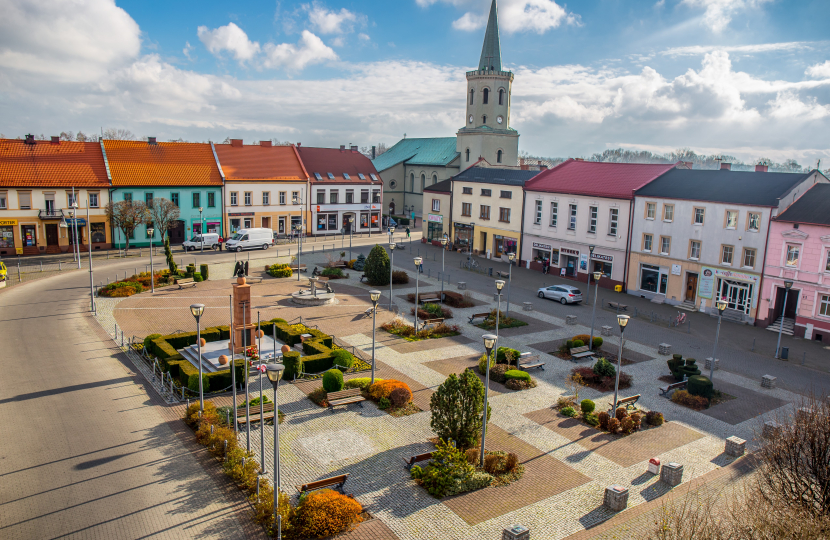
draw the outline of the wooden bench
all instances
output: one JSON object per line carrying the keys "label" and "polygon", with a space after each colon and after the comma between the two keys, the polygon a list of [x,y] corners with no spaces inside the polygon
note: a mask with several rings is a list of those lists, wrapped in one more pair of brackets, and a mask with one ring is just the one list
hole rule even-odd
{"label": "wooden bench", "polygon": [[486,313],[480,313],[471,315],[468,322],[473,323],[474,319],[481,318],[486,319],[491,314],[488,312]]}
{"label": "wooden bench", "polygon": [[[256,422],[260,420],[260,405],[258,404],[250,407],[250,416],[246,415],[246,409],[244,406],[237,408],[237,424],[245,424],[249,421],[252,422]],[[274,403],[265,403],[262,408],[263,420],[272,419],[274,416]]]}
{"label": "wooden bench", "polygon": [[346,262],[340,261],[335,262],[331,263],[330,267],[333,268],[346,268],[348,267]]}
{"label": "wooden bench", "polygon": [[329,404],[329,408],[333,411],[335,406],[346,405],[353,403],[357,403],[363,409],[362,401],[366,400],[361,394],[361,388],[355,388],[351,389],[328,393],[326,398]]}
{"label": "wooden bench", "polygon": [[324,488],[333,487],[341,492],[344,485],[349,476],[349,472],[345,474],[316,481],[301,485],[302,486],[294,486],[299,491],[301,495],[306,492]]}
{"label": "wooden bench", "polygon": [[396,247],[396,249],[400,250],[406,248],[406,244],[403,242],[397,242]]}
{"label": "wooden bench", "polygon": [[368,283],[368,279],[366,275],[367,274],[362,274],[360,278],[360,282],[364,282],[364,281]]}
{"label": "wooden bench", "polygon": [[375,309],[374,304],[364,311],[364,315],[368,317],[369,316],[373,315],[373,313]]}
{"label": "wooden bench", "polygon": [[627,410],[635,409],[635,403],[640,399],[640,394],[639,394],[625,398],[619,399],[615,407],[618,408],[622,405],[626,405],[625,406]]}
{"label": "wooden bench", "polygon": [[419,303],[434,302],[440,302],[440,298],[437,294],[433,294],[431,295],[419,295]]}
{"label": "wooden bench", "polygon": [[627,311],[628,306],[624,304],[622,304],[615,302],[608,302],[609,307],[616,310],[621,311]]}
{"label": "wooden bench", "polygon": [[300,265],[299,268],[295,265],[296,266],[289,266],[290,269],[294,272],[307,272],[307,268],[306,265]]}
{"label": "wooden bench", "polygon": [[185,287],[195,287],[196,283],[193,277],[189,278],[177,278],[176,280],[176,284],[178,285],[180,290],[184,288]]}
{"label": "wooden bench", "polygon": [[573,348],[570,349],[570,354],[573,360],[579,360],[585,358],[589,358],[595,356],[594,352],[589,350],[589,348],[586,344],[585,346]]}
{"label": "wooden bench", "polygon": [[659,388],[661,396],[669,398],[668,394],[673,390],[678,389],[683,389],[687,386],[688,380],[683,380],[685,381],[676,382],[663,387]]}
{"label": "wooden bench", "polygon": [[528,369],[537,368],[544,369],[545,362],[540,362],[540,357],[538,354],[534,355],[528,352],[529,353],[522,353],[517,360],[517,366],[519,369],[527,371]]}
{"label": "wooden bench", "polygon": [[443,323],[444,319],[445,318],[435,318],[431,319],[427,319],[419,321],[422,322],[421,329],[425,329],[428,325],[433,324],[439,324]]}
{"label": "wooden bench", "polygon": [[406,469],[410,470],[415,463],[428,460],[432,458],[432,452],[424,453],[409,457],[408,459],[404,457],[403,459],[406,465]]}

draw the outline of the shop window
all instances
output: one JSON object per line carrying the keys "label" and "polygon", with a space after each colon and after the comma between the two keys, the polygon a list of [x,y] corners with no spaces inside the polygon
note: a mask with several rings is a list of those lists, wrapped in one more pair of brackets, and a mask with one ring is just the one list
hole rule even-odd
{"label": "shop window", "polygon": [[660,277],[659,267],[650,265],[641,265],[641,278],[640,289],[649,292],[657,292],[658,285]]}
{"label": "shop window", "polygon": [[551,205],[551,217],[550,226],[553,227],[557,227],[558,221],[558,202],[552,202]]}
{"label": "shop window", "polygon": [[213,208],[216,206],[215,195],[217,195],[213,192],[208,192],[207,195],[207,205],[209,208]]}
{"label": "shop window", "polygon": [[735,229],[737,226],[738,216],[738,212],[729,210],[726,213],[725,228],[730,229]]}
{"label": "shop window", "polygon": [[820,299],[820,303],[819,314],[825,316],[830,316],[830,295],[821,295]]}
{"label": "shop window", "polygon": [[462,203],[462,210],[461,215],[463,216],[467,216],[467,217],[471,216],[471,203]]}
{"label": "shop window", "polygon": [[646,252],[650,252],[652,251],[653,243],[653,235],[651,234],[644,234],[643,237],[643,251]]}
{"label": "shop window", "polygon": [[654,203],[648,202],[650,203],[646,203],[646,219],[651,219],[651,220],[655,219],[656,211],[656,203]]}
{"label": "shop window", "polygon": [[510,221],[510,209],[508,208],[500,208],[499,213],[499,221],[502,222],[509,223]]}
{"label": "shop window", "polygon": [[589,209],[590,220],[589,221],[589,226],[588,233],[596,233],[598,213],[598,207],[594,206],[590,206]]}
{"label": "shop window", "polygon": [[619,209],[613,208],[611,210],[610,208],[609,233],[610,236],[616,236],[618,229]]}
{"label": "shop window", "polygon": [[612,262],[594,260],[593,263],[593,272],[600,272],[607,277],[610,277],[612,272]]}
{"label": "shop window", "polygon": [[490,218],[490,206],[485,205],[481,205],[480,208],[480,219],[487,220],[491,219]]}
{"label": "shop window", "polygon": [[722,247],[722,251],[721,264],[728,265],[732,265],[734,248],[733,246],[723,245]]}
{"label": "shop window", "polygon": [[758,232],[760,228],[760,219],[761,217],[759,213],[749,212],[747,218],[747,230],[753,232]]}
{"label": "shop window", "polygon": [[542,202],[541,200],[537,200],[536,202],[535,200],[535,216],[534,223],[537,224],[541,224],[542,216]]}
{"label": "shop window", "polygon": [[660,239],[661,240],[660,253],[663,255],[669,255],[670,253],[671,238],[669,237],[661,236]]}
{"label": "shop window", "polygon": [[787,253],[786,266],[791,267],[797,267],[799,262],[800,247],[801,246],[797,245],[787,244]]}
{"label": "shop window", "polygon": [[756,250],[754,249],[745,248],[743,256],[743,267],[748,268],[754,268],[755,264],[756,254]]}
{"label": "shop window", "polygon": [[673,222],[674,205],[664,204],[664,211],[663,220],[667,222]]}
{"label": "shop window", "polygon": [[14,248],[14,227],[10,226],[0,226],[0,248]]}
{"label": "shop window", "polygon": [[704,221],[705,209],[696,207],[694,210],[694,218],[693,223],[696,225],[703,225]]}
{"label": "shop window", "polygon": [[102,243],[106,242],[105,223],[101,222],[96,223],[91,223],[91,227],[90,231],[91,235],[91,241],[94,243]]}
{"label": "shop window", "polygon": [[699,260],[700,256],[701,246],[701,242],[692,240],[690,243],[690,249],[689,258],[693,260]]}
{"label": "shop window", "polygon": [[577,212],[577,204],[570,204],[569,206],[570,212],[568,228],[570,230],[576,230]]}

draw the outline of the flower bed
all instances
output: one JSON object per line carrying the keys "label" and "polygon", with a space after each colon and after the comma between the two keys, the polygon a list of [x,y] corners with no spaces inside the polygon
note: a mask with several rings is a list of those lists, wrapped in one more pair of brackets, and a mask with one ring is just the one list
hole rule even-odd
{"label": "flower bed", "polygon": [[426,339],[434,339],[453,336],[460,335],[459,327],[456,325],[448,325],[444,323],[427,327],[416,333],[413,326],[409,325],[399,316],[392,320],[382,325],[381,328],[389,333],[397,335],[408,341],[418,341]]}
{"label": "flower bed", "polygon": [[267,273],[271,276],[277,278],[287,278],[292,277],[293,272],[288,264],[274,264],[266,268]]}
{"label": "flower bed", "polygon": [[391,379],[387,380],[376,378],[374,384],[370,384],[371,379],[367,376],[337,383],[334,387],[324,388],[328,381],[324,380],[324,385],[311,392],[308,396],[313,402],[322,407],[328,407],[327,393],[345,389],[360,388],[362,396],[368,400],[375,402],[380,409],[395,417],[408,416],[422,411],[419,407],[412,402],[412,393],[407,384],[401,381]]}
{"label": "flower bed", "polygon": [[[616,369],[613,364],[604,358],[599,358],[593,367],[579,367],[575,368],[571,371],[572,377],[579,376],[577,383],[604,392],[614,389],[616,378]],[[633,382],[633,376],[624,372],[620,372],[619,381],[619,389],[626,389],[632,386]]]}
{"label": "flower bed", "polygon": [[613,417],[604,411],[595,414],[595,403],[588,398],[577,403],[578,395],[575,400],[570,397],[560,397],[556,407],[563,416],[574,418],[600,431],[615,435],[625,436],[634,432],[658,427],[665,422],[662,413],[655,411],[644,412],[640,411],[629,412],[623,406],[617,409]]}
{"label": "flower bed", "polygon": [[[515,390],[523,390],[537,387],[536,381],[525,371],[515,369],[512,365],[520,355],[520,351],[504,347],[499,347],[495,356],[491,355],[490,364],[490,377],[493,381],[504,384],[508,389]],[[482,353],[478,363],[478,368],[479,373],[486,376],[486,355]]]}
{"label": "flower bed", "polygon": [[[448,319],[453,317],[452,310],[439,304],[431,303],[427,303],[418,309],[418,316],[420,320],[436,319],[439,318]],[[415,309],[414,307],[410,309],[410,314],[415,315]]]}
{"label": "flower bed", "polygon": [[[504,312],[499,312],[499,319],[498,323],[499,329],[514,328],[528,325],[528,323],[505,315]],[[494,330],[496,326],[497,310],[493,309],[488,316],[481,324],[475,325],[478,327],[487,330]]]}

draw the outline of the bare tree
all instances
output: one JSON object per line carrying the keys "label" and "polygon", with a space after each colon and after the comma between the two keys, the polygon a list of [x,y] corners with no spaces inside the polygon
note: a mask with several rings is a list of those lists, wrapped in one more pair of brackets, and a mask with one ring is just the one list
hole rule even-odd
{"label": "bare tree", "polygon": [[148,209],[149,213],[149,218],[159,232],[162,240],[175,223],[180,218],[180,209],[171,201],[165,198],[154,198]]}
{"label": "bare tree", "polygon": [[109,128],[104,130],[103,137],[104,139],[117,140],[137,140],[137,136],[127,129],[115,128]]}
{"label": "bare tree", "polygon": [[74,140],[74,135],[72,131],[66,132],[61,131],[60,136],[60,140],[63,141],[70,141]]}
{"label": "bare tree", "polygon": [[110,201],[106,208],[106,214],[112,225],[117,228],[121,229],[124,234],[126,243],[125,249],[129,249],[130,238],[132,237],[137,226],[148,222],[150,215],[146,206],[143,202],[129,200],[114,203]]}

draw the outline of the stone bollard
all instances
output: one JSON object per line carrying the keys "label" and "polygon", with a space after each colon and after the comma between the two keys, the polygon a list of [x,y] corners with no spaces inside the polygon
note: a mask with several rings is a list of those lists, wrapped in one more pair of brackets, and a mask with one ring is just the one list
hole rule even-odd
{"label": "stone bollard", "polygon": [[566,318],[566,324],[569,325],[576,325],[577,323],[577,316],[573,315],[567,315]]}
{"label": "stone bollard", "polygon": [[662,343],[658,345],[658,354],[663,355],[671,355],[671,345],[666,343]]}
{"label": "stone bollard", "polygon": [[610,510],[615,512],[619,512],[626,509],[629,495],[629,490],[623,486],[613,485],[605,489],[604,496],[603,505]]}
{"label": "stone bollard", "polygon": [[604,336],[611,336],[612,334],[612,327],[610,326],[602,326],[601,329],[601,335]]}
{"label": "stone bollard", "polygon": [[732,436],[727,438],[725,442],[725,453],[730,456],[734,457],[738,457],[742,456],[745,452],[746,441],[736,436]]}
{"label": "stone bollard", "polygon": [[[712,357],[707,357],[705,360],[705,369],[710,370],[712,365]],[[714,369],[715,371],[719,370],[719,359],[715,359],[714,362]]]}
{"label": "stone bollard", "polygon": [[530,531],[527,527],[517,524],[513,524],[503,530],[502,540],[530,540]]}
{"label": "stone bollard", "polygon": [[683,470],[683,465],[672,462],[673,463],[664,464],[661,469],[660,480],[672,487],[675,487],[682,482]]}
{"label": "stone bollard", "polygon": [[777,378],[768,374],[763,376],[761,384],[762,388],[768,388],[772,389],[775,388]]}
{"label": "stone bollard", "polygon": [[648,466],[648,473],[656,475],[660,473],[660,460],[657,458],[650,458]]}
{"label": "stone bollard", "polygon": [[779,435],[781,430],[781,425],[774,421],[768,421],[764,423],[762,430],[762,437],[766,438],[770,438],[775,437]]}

